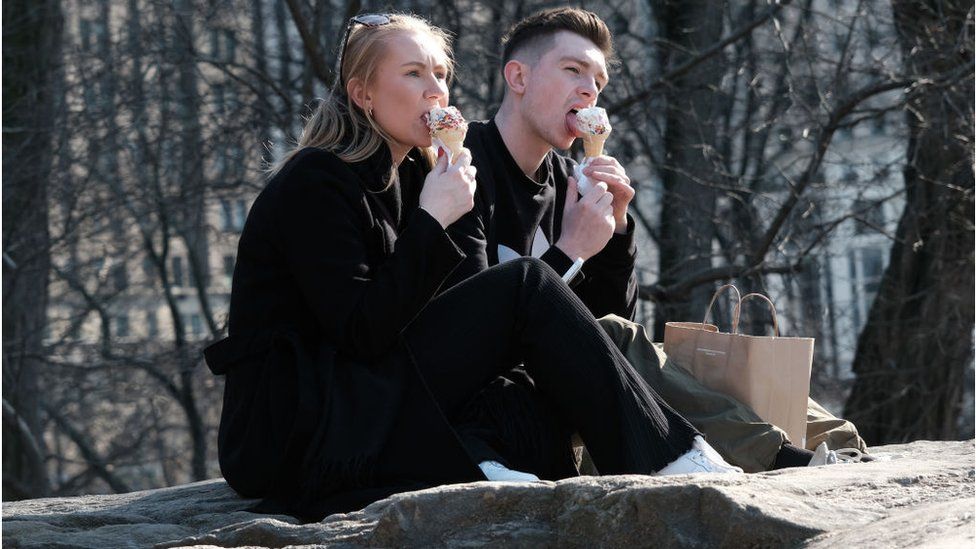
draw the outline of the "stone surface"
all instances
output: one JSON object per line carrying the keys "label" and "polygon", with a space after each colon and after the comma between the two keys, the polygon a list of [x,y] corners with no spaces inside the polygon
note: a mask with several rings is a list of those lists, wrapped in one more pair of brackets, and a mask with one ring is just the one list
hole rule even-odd
{"label": "stone surface", "polygon": [[107,496],[41,499],[3,504],[3,547],[296,547],[433,546],[466,547],[489,544],[517,547],[583,547],[606,546],[705,547],[796,546],[816,548],[839,547],[972,547],[976,542],[973,442],[920,442],[872,449],[888,460],[869,463],[793,469],[753,475],[706,475],[671,477],[623,476],[589,477],[529,484],[481,483],[446,486],[393,496],[354,513],[329,517],[321,523],[302,525],[290,517],[253,515],[244,511],[252,502],[238,498],[221,479],[165,489]]}

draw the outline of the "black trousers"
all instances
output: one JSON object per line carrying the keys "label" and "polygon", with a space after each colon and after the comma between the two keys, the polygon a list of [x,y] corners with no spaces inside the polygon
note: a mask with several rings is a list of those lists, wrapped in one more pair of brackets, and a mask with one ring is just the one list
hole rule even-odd
{"label": "black trousers", "polygon": [[406,343],[430,390],[450,421],[461,416],[467,404],[499,376],[522,364],[547,407],[569,430],[579,432],[601,474],[652,474],[689,450],[697,430],[659,398],[634,370],[580,300],[547,264],[529,257],[499,265],[465,281],[431,301],[405,332]]}

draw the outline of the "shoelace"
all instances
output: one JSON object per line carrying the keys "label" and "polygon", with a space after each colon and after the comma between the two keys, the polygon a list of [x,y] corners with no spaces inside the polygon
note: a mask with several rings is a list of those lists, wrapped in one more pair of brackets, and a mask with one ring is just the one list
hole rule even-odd
{"label": "shoelace", "polygon": [[861,462],[865,454],[856,448],[843,448],[841,449],[833,450],[837,457],[838,461],[845,462],[856,463]]}

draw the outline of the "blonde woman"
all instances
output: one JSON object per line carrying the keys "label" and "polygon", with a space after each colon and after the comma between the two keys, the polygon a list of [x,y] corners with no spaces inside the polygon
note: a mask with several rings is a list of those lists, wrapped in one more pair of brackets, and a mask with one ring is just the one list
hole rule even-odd
{"label": "blonde woman", "polygon": [[648,390],[565,283],[546,265],[534,259],[517,260],[481,273],[437,296],[442,284],[465,257],[445,230],[473,207],[476,174],[465,149],[453,166],[433,154],[424,115],[434,106],[446,106],[452,65],[449,40],[442,31],[411,15],[364,15],[350,19],[340,59],[338,90],[322,103],[307,124],[298,147],[277,169],[253,206],[241,237],[232,291],[228,338],[206,349],[208,365],[226,380],[218,446],[221,470],[228,483],[243,496],[263,498],[256,511],[287,513],[314,520],[330,513],[353,510],[392,493],[437,484],[499,478],[536,478],[509,470],[460,438],[453,424],[464,405],[497,376],[522,362],[563,422],[583,437],[598,468],[605,473],[654,473],[689,452],[697,432]]}

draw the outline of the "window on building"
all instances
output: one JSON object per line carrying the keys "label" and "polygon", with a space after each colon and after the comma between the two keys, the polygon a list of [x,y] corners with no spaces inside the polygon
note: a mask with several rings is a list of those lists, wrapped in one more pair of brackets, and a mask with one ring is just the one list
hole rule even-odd
{"label": "window on building", "polygon": [[103,269],[105,268],[105,261],[104,257],[97,257],[91,261],[90,266],[95,276],[102,278],[104,275]]}
{"label": "window on building", "polygon": [[105,26],[102,21],[83,18],[79,20],[79,29],[80,47],[83,52],[90,52],[97,45],[99,41],[105,37],[106,31]]}
{"label": "window on building", "polygon": [[217,168],[221,178],[229,182],[233,181],[240,177],[241,167],[245,161],[243,149],[238,144],[232,143],[225,143],[218,145],[216,152]]}
{"label": "window on building", "polygon": [[221,199],[220,203],[221,211],[221,225],[224,231],[229,232],[242,232],[248,211],[248,205],[246,200],[242,199],[229,200],[227,199]]}
{"label": "window on building", "polygon": [[217,115],[225,115],[227,106],[226,101],[226,87],[222,84],[215,84],[212,88],[214,110]]}
{"label": "window on building", "polygon": [[782,127],[777,130],[777,135],[779,143],[781,150],[785,150],[790,148],[794,146],[794,139],[793,130],[788,127]]}
{"label": "window on building", "polygon": [[229,285],[232,280],[235,266],[235,259],[234,255],[223,255],[223,272],[225,276]]}
{"label": "window on building", "polygon": [[230,232],[234,230],[233,209],[230,201],[226,199],[220,199],[221,213],[221,226],[224,231]]}
{"label": "window on building", "polygon": [[847,34],[843,32],[838,32],[833,35],[833,39],[834,47],[838,50],[842,50],[845,46],[848,39]]}
{"label": "window on building", "polygon": [[211,29],[210,38],[212,56],[217,60],[223,62],[233,62],[236,55],[237,41],[236,37],[233,31],[229,29],[215,29]]}
{"label": "window on building", "polygon": [[115,336],[123,338],[129,336],[130,334],[129,318],[127,313],[123,313],[115,316]]}
{"label": "window on building", "polygon": [[148,337],[156,337],[159,335],[159,331],[158,318],[157,311],[153,309],[146,310],[146,321],[147,333]]}
{"label": "window on building", "polygon": [[248,210],[247,202],[241,198],[236,201],[235,220],[235,229],[239,232],[243,230],[244,224],[247,216]]}
{"label": "window on building", "polygon": [[862,281],[864,300],[869,307],[878,291],[882,277],[884,268],[884,263],[883,254],[881,250],[874,248],[866,248],[861,251]]}
{"label": "window on building", "polygon": [[879,289],[885,266],[884,252],[878,248],[861,248],[848,252],[848,261],[852,295],[852,310],[856,329],[860,330],[867,318],[871,307]]}
{"label": "window on building", "polygon": [[861,199],[857,199],[852,206],[856,219],[855,230],[856,234],[872,234],[878,232],[879,229],[884,227],[885,221],[883,204],[872,201]]}
{"label": "window on building", "polygon": [[128,273],[125,264],[117,264],[112,267],[111,276],[114,290],[119,291],[125,291],[128,287]]}
{"label": "window on building", "polygon": [[147,257],[142,260],[142,268],[144,277],[147,283],[147,285],[151,285],[156,279],[156,267],[154,263],[150,258]]}
{"label": "window on building", "polygon": [[198,313],[193,313],[188,316],[190,320],[189,325],[190,333],[195,336],[200,336],[203,332],[203,328],[202,317]]}
{"label": "window on building", "polygon": [[196,287],[197,283],[194,272],[193,266],[190,262],[190,258],[187,258],[187,263],[186,275],[187,287],[192,288]]}
{"label": "window on building", "polygon": [[880,45],[882,38],[882,32],[876,25],[868,24],[865,29],[865,40],[868,47],[873,49]]}
{"label": "window on building", "polygon": [[221,59],[221,49],[220,36],[219,29],[213,27],[210,31],[210,44],[211,54],[213,58],[217,59]]}
{"label": "window on building", "polygon": [[184,284],[184,271],[183,258],[179,256],[175,256],[171,258],[172,284],[175,287],[182,287]]}
{"label": "window on building", "polygon": [[886,119],[883,114],[879,114],[879,115],[871,119],[871,132],[876,135],[880,135],[885,133],[886,129]]}
{"label": "window on building", "polygon": [[90,51],[92,43],[92,21],[85,19],[80,19],[79,24],[80,47],[82,51]]}
{"label": "window on building", "polygon": [[226,61],[231,62],[235,61],[236,55],[237,41],[236,36],[232,30],[228,29],[222,30],[224,42],[224,57]]}
{"label": "window on building", "polygon": [[80,341],[82,333],[83,318],[72,318],[68,332],[68,339],[71,341]]}
{"label": "window on building", "polygon": [[228,111],[232,112],[238,109],[238,92],[236,87],[231,86],[226,89],[226,97],[225,104]]}

